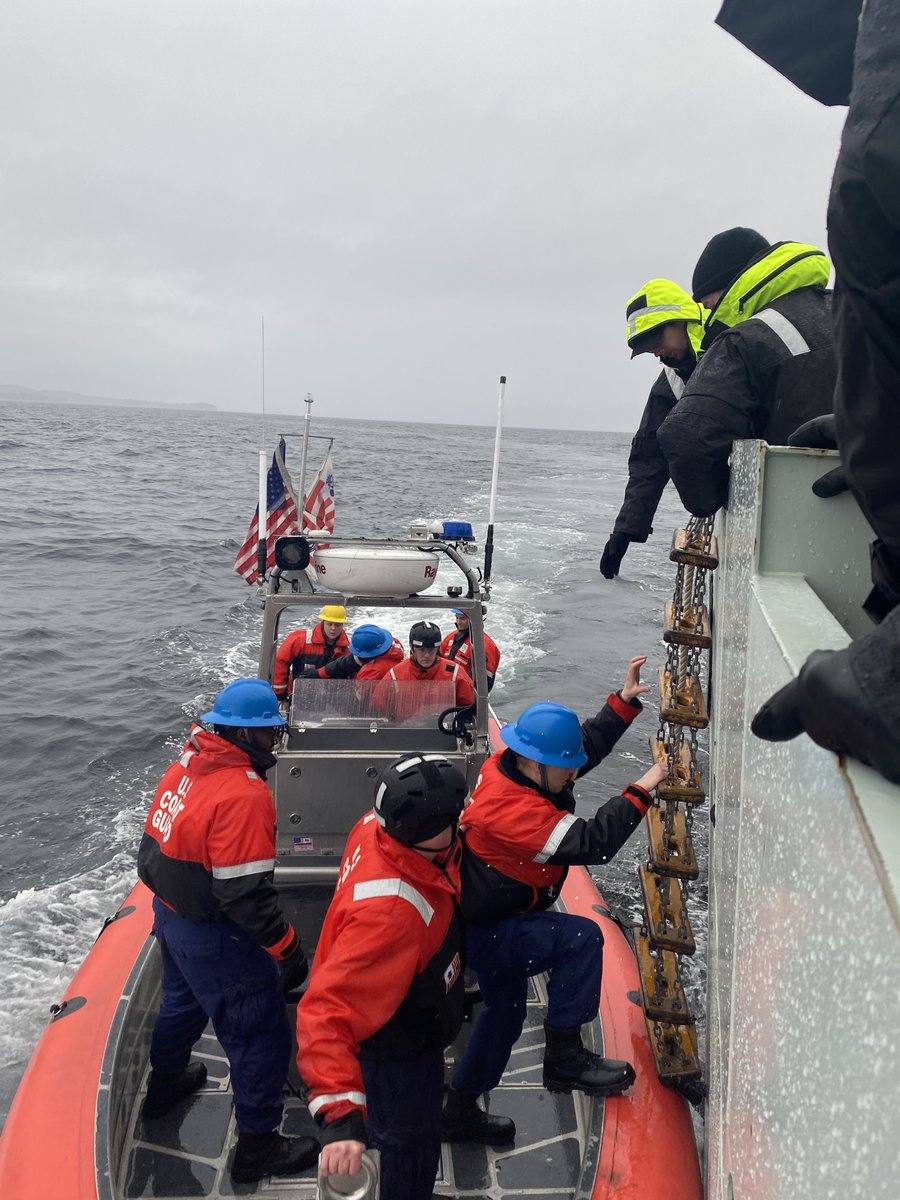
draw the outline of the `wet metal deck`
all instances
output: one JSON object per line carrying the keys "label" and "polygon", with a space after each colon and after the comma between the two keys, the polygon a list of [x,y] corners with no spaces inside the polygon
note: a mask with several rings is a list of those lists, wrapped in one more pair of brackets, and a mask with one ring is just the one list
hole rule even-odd
{"label": "wet metal deck", "polygon": [[[515,1119],[517,1133],[514,1145],[496,1150],[473,1144],[445,1145],[435,1191],[436,1196],[486,1200],[515,1195],[545,1200],[573,1197],[583,1174],[593,1177],[594,1165],[587,1156],[599,1149],[603,1102],[579,1095],[551,1095],[540,1085],[543,1044],[542,1020],[546,1002],[543,978],[531,981],[525,1030],[515,1048],[500,1087],[491,1094],[491,1109]],[[228,1063],[210,1028],[195,1048],[195,1057],[206,1064],[209,1075],[206,1086],[161,1119],[144,1123],[137,1103],[120,1180],[114,1182],[114,1194],[129,1198],[152,1197],[180,1200],[191,1197],[251,1195],[298,1200],[311,1200],[316,1196],[315,1169],[289,1179],[265,1179],[258,1184],[233,1184],[228,1174],[235,1136]],[[293,1066],[285,1105],[284,1134],[317,1134],[317,1129],[299,1095],[299,1080]],[[297,924],[303,931],[320,924],[331,891],[324,887],[307,890],[297,902]],[[446,1056],[447,1079],[471,1029],[468,1024]]]}

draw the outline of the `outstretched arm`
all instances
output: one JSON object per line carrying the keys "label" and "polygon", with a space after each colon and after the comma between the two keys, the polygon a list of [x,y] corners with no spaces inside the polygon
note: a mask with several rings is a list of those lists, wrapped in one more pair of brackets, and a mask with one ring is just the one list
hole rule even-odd
{"label": "outstretched arm", "polygon": [[629,661],[625,682],[620,692],[610,695],[600,712],[582,723],[583,744],[589,760],[578,772],[579,778],[596,767],[611,751],[627,728],[643,709],[637,697],[651,690],[640,682],[640,669],[647,660],[645,656],[636,656]]}

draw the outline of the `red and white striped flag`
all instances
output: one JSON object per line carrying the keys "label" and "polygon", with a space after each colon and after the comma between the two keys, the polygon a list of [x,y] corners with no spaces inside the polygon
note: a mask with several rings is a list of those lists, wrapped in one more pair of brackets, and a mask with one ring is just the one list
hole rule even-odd
{"label": "red and white striped flag", "polygon": [[308,530],[326,530],[333,533],[335,515],[333,466],[330,447],[329,448],[313,484],[305,498],[301,523],[301,532]]}
{"label": "red and white striped flag", "polygon": [[[272,460],[267,476],[267,508],[266,527],[267,569],[274,566],[274,545],[277,537],[295,533],[297,528],[297,507],[285,479],[287,472],[284,466],[285,442],[281,440]],[[257,504],[247,535],[236,556],[234,570],[252,585],[258,581],[259,508]]]}

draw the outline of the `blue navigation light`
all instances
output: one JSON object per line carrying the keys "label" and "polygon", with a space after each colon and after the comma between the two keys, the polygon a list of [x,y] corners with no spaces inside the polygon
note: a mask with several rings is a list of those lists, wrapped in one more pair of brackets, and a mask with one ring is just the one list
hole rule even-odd
{"label": "blue navigation light", "polygon": [[444,540],[453,541],[471,541],[473,538],[473,530],[472,526],[469,522],[461,521],[443,521],[443,536]]}

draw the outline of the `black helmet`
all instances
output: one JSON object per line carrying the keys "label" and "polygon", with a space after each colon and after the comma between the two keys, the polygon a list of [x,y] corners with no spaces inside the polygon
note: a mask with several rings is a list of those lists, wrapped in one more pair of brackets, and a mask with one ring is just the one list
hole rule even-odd
{"label": "black helmet", "polygon": [[441,631],[438,625],[432,622],[424,621],[418,621],[412,625],[409,635],[410,645],[418,647],[435,648],[440,646],[442,638]]}
{"label": "black helmet", "polygon": [[376,786],[374,811],[377,820],[386,833],[404,845],[413,846],[436,836],[449,825],[455,826],[461,814],[468,791],[464,774],[443,755],[430,753],[408,755],[394,762],[382,772]]}

